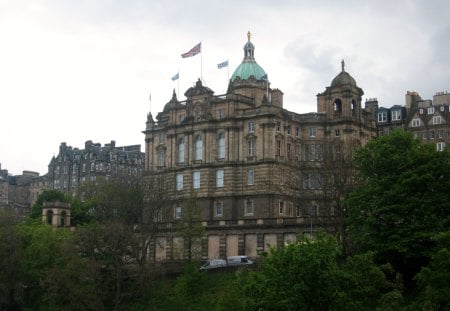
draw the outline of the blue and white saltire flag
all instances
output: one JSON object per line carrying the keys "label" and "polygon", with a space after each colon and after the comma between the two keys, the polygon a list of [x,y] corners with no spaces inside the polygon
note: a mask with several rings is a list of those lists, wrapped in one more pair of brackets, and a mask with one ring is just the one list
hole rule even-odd
{"label": "blue and white saltire flag", "polygon": [[178,73],[171,78],[173,82],[174,81],[175,81],[179,79],[179,73]]}
{"label": "blue and white saltire flag", "polygon": [[223,62],[218,64],[217,66],[219,70],[220,69],[226,67],[228,67],[228,60],[227,60]]}

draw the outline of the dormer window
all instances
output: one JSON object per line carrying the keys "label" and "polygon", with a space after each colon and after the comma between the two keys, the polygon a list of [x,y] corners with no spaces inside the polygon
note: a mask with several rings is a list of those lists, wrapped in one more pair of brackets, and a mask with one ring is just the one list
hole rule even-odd
{"label": "dormer window", "polygon": [[434,107],[428,107],[427,110],[427,114],[434,114],[435,110]]}
{"label": "dormer window", "polygon": [[400,121],[401,119],[401,111],[399,110],[393,110],[391,113],[391,120],[394,121]]}
{"label": "dormer window", "polygon": [[412,120],[412,127],[419,127],[421,123],[419,118],[416,118]]}
{"label": "dormer window", "polygon": [[381,111],[383,112],[378,112],[378,119],[377,117],[378,122],[387,122],[387,111]]}
{"label": "dormer window", "polygon": [[433,116],[432,120],[432,124],[434,125],[439,124],[441,124],[442,120],[441,116]]}

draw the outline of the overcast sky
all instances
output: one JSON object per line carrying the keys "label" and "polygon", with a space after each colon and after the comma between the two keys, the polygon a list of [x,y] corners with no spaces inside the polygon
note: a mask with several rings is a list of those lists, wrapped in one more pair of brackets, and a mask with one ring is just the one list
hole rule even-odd
{"label": "overcast sky", "polygon": [[[284,107],[298,113],[316,111],[316,94],[323,91],[340,71],[341,59],[345,59],[346,69],[365,92],[363,99],[377,97],[380,105],[387,107],[404,103],[404,96],[407,90],[417,91],[425,99],[431,99],[436,92],[450,90],[450,1],[375,0],[371,1],[302,1],[210,0],[206,1],[96,0],[0,0],[0,161],[2,168],[15,175],[30,170],[45,174],[52,156],[57,154],[61,141],[84,150],[85,141],[90,140],[104,144],[114,140],[118,146],[141,144],[144,151],[144,134],[146,116],[149,111],[155,116],[171,98],[173,89],[177,90],[179,100],[185,100],[184,93],[200,76],[217,95],[225,93],[229,77],[242,60],[247,31],[251,30],[256,60],[268,74],[271,86],[284,91]],[[185,60],[179,56],[202,41],[202,54]],[[230,68],[217,69],[217,64],[228,59]],[[180,72],[180,81],[173,82],[170,78]]]}

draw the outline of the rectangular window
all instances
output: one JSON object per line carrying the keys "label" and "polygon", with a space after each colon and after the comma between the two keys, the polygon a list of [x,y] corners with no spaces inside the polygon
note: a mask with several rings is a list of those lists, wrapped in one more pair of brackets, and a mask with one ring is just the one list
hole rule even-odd
{"label": "rectangular window", "polygon": [[248,169],[247,172],[247,185],[254,185],[254,170],[252,169]]}
{"label": "rectangular window", "polygon": [[382,111],[384,112],[379,112],[378,115],[378,122],[386,122],[387,120],[387,111]]}
{"label": "rectangular window", "polygon": [[315,127],[311,127],[310,129],[309,127],[309,137],[311,138],[315,138],[316,136],[316,129]]}
{"label": "rectangular window", "polygon": [[277,142],[277,155],[280,156],[281,156],[281,142],[279,139]]}
{"label": "rectangular window", "polygon": [[420,127],[420,125],[421,123],[419,118],[416,118],[412,120],[412,127]]}
{"label": "rectangular window", "polygon": [[284,170],[282,169],[280,169],[280,185],[283,185],[285,181]]}
{"label": "rectangular window", "polygon": [[223,109],[219,109],[218,111],[218,115],[219,119],[224,119],[225,115],[225,110]]}
{"label": "rectangular window", "polygon": [[445,142],[438,142],[436,145],[437,151],[443,151],[445,147]]}
{"label": "rectangular window", "polygon": [[222,170],[217,170],[216,173],[216,187],[220,188],[223,187],[224,187],[224,170],[220,169]]}
{"label": "rectangular window", "polygon": [[253,214],[253,199],[251,198],[247,198],[245,202],[245,216],[252,216]]}
{"label": "rectangular window", "polygon": [[435,133],[432,129],[432,131],[430,131],[430,139],[434,139],[435,137]]}
{"label": "rectangular window", "polygon": [[254,155],[254,140],[250,139],[252,140],[248,140],[248,155],[249,157],[253,157]]}
{"label": "rectangular window", "polygon": [[179,123],[182,123],[185,119],[185,114],[183,113],[184,114],[180,114],[179,117]]}
{"label": "rectangular window", "polygon": [[279,201],[279,215],[284,215],[284,202],[281,198]]}
{"label": "rectangular window", "polygon": [[194,173],[193,171],[193,188],[195,189],[199,189],[200,187],[200,182],[201,176],[199,171],[195,171]]}
{"label": "rectangular window", "polygon": [[290,159],[291,159],[291,145],[289,142],[287,145],[287,158]]}
{"label": "rectangular window", "polygon": [[175,219],[181,219],[182,214],[182,210],[181,206],[177,206],[175,207],[175,211],[174,213]]}
{"label": "rectangular window", "polygon": [[444,136],[444,131],[443,130],[439,130],[438,132],[438,136],[439,138],[443,138]]}
{"label": "rectangular window", "polygon": [[298,127],[296,127],[296,137],[299,137],[300,133],[300,128]]}
{"label": "rectangular window", "polygon": [[302,215],[301,211],[301,207],[300,206],[296,206],[296,217],[301,217],[301,213]]}
{"label": "rectangular window", "polygon": [[393,110],[391,113],[391,120],[394,121],[400,121],[401,119],[401,110]]}
{"label": "rectangular window", "polygon": [[163,149],[158,151],[158,166],[160,167],[164,167],[165,165],[165,152]]}
{"label": "rectangular window", "polygon": [[176,175],[176,187],[177,191],[181,191],[183,190],[184,182],[184,175],[181,173],[180,173]]}
{"label": "rectangular window", "polygon": [[291,126],[287,126],[287,130],[286,128],[287,132],[287,134],[290,135],[291,133]]}
{"label": "rectangular window", "polygon": [[336,129],[335,132],[335,137],[340,137],[340,129]]}
{"label": "rectangular window", "polygon": [[316,146],[313,144],[312,144],[308,146],[309,148],[309,161],[315,161],[316,159]]}
{"label": "rectangular window", "polygon": [[253,121],[249,121],[248,124],[248,132],[250,133],[254,133],[255,131],[255,125]]}
{"label": "rectangular window", "polygon": [[277,129],[276,127],[277,132],[280,132],[281,130],[281,123],[279,122],[277,122]]}
{"label": "rectangular window", "polygon": [[432,123],[432,124],[436,125],[434,124],[441,124],[442,118],[441,120],[441,116],[433,116]]}
{"label": "rectangular window", "polygon": [[434,114],[435,110],[434,107],[428,107],[427,110],[427,114]]}
{"label": "rectangular window", "polygon": [[223,215],[223,202],[221,201],[216,201],[215,203],[214,216],[217,217],[222,217]]}

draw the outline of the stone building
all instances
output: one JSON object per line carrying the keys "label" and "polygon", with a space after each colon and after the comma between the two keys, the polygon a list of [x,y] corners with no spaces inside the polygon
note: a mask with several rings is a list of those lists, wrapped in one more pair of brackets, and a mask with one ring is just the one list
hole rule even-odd
{"label": "stone building", "polygon": [[79,185],[86,181],[94,181],[100,177],[105,178],[124,177],[138,177],[142,175],[142,171],[144,167],[144,153],[140,151],[141,145],[134,145],[119,147],[115,146],[115,140],[102,146],[89,140],[85,144],[85,149],[72,148],[64,142],[60,145],[58,155],[52,158],[48,167],[47,180],[42,182],[48,182],[51,189],[57,189],[65,193],[74,195],[77,193]]}
{"label": "stone building", "polygon": [[441,150],[450,145],[450,94],[446,92],[439,92],[434,95],[432,100],[423,100],[417,92],[412,92],[408,91],[405,96],[405,106],[396,105],[389,108],[380,107],[377,111],[377,126],[379,135],[388,134],[393,130],[397,128],[401,128],[413,133],[415,138],[420,138],[423,142],[436,144],[436,150]]}
{"label": "stone building", "polygon": [[271,87],[264,69],[257,64],[254,53],[255,48],[248,33],[248,40],[244,46],[244,58],[231,77],[226,95],[217,95],[200,80],[185,92],[186,100],[178,100],[176,92],[154,120],[150,112],[147,118],[145,133],[145,166],[144,179],[149,183],[156,179],[164,186],[163,190],[167,197],[168,207],[157,217],[162,229],[149,257],[159,260],[181,259],[186,244],[174,229],[187,207],[187,201],[195,191],[196,201],[201,210],[201,220],[206,232],[201,244],[201,258],[222,258],[233,255],[256,256],[258,251],[294,240],[298,234],[309,233],[319,227],[333,227],[335,220],[333,201],[326,198],[326,175],[337,167],[333,163],[338,162],[348,150],[365,143],[376,136],[376,126],[373,117],[377,108],[369,102],[362,108],[361,102],[363,91],[346,70],[342,60],[341,71],[317,98],[317,112],[301,114],[283,109],[283,91]]}

